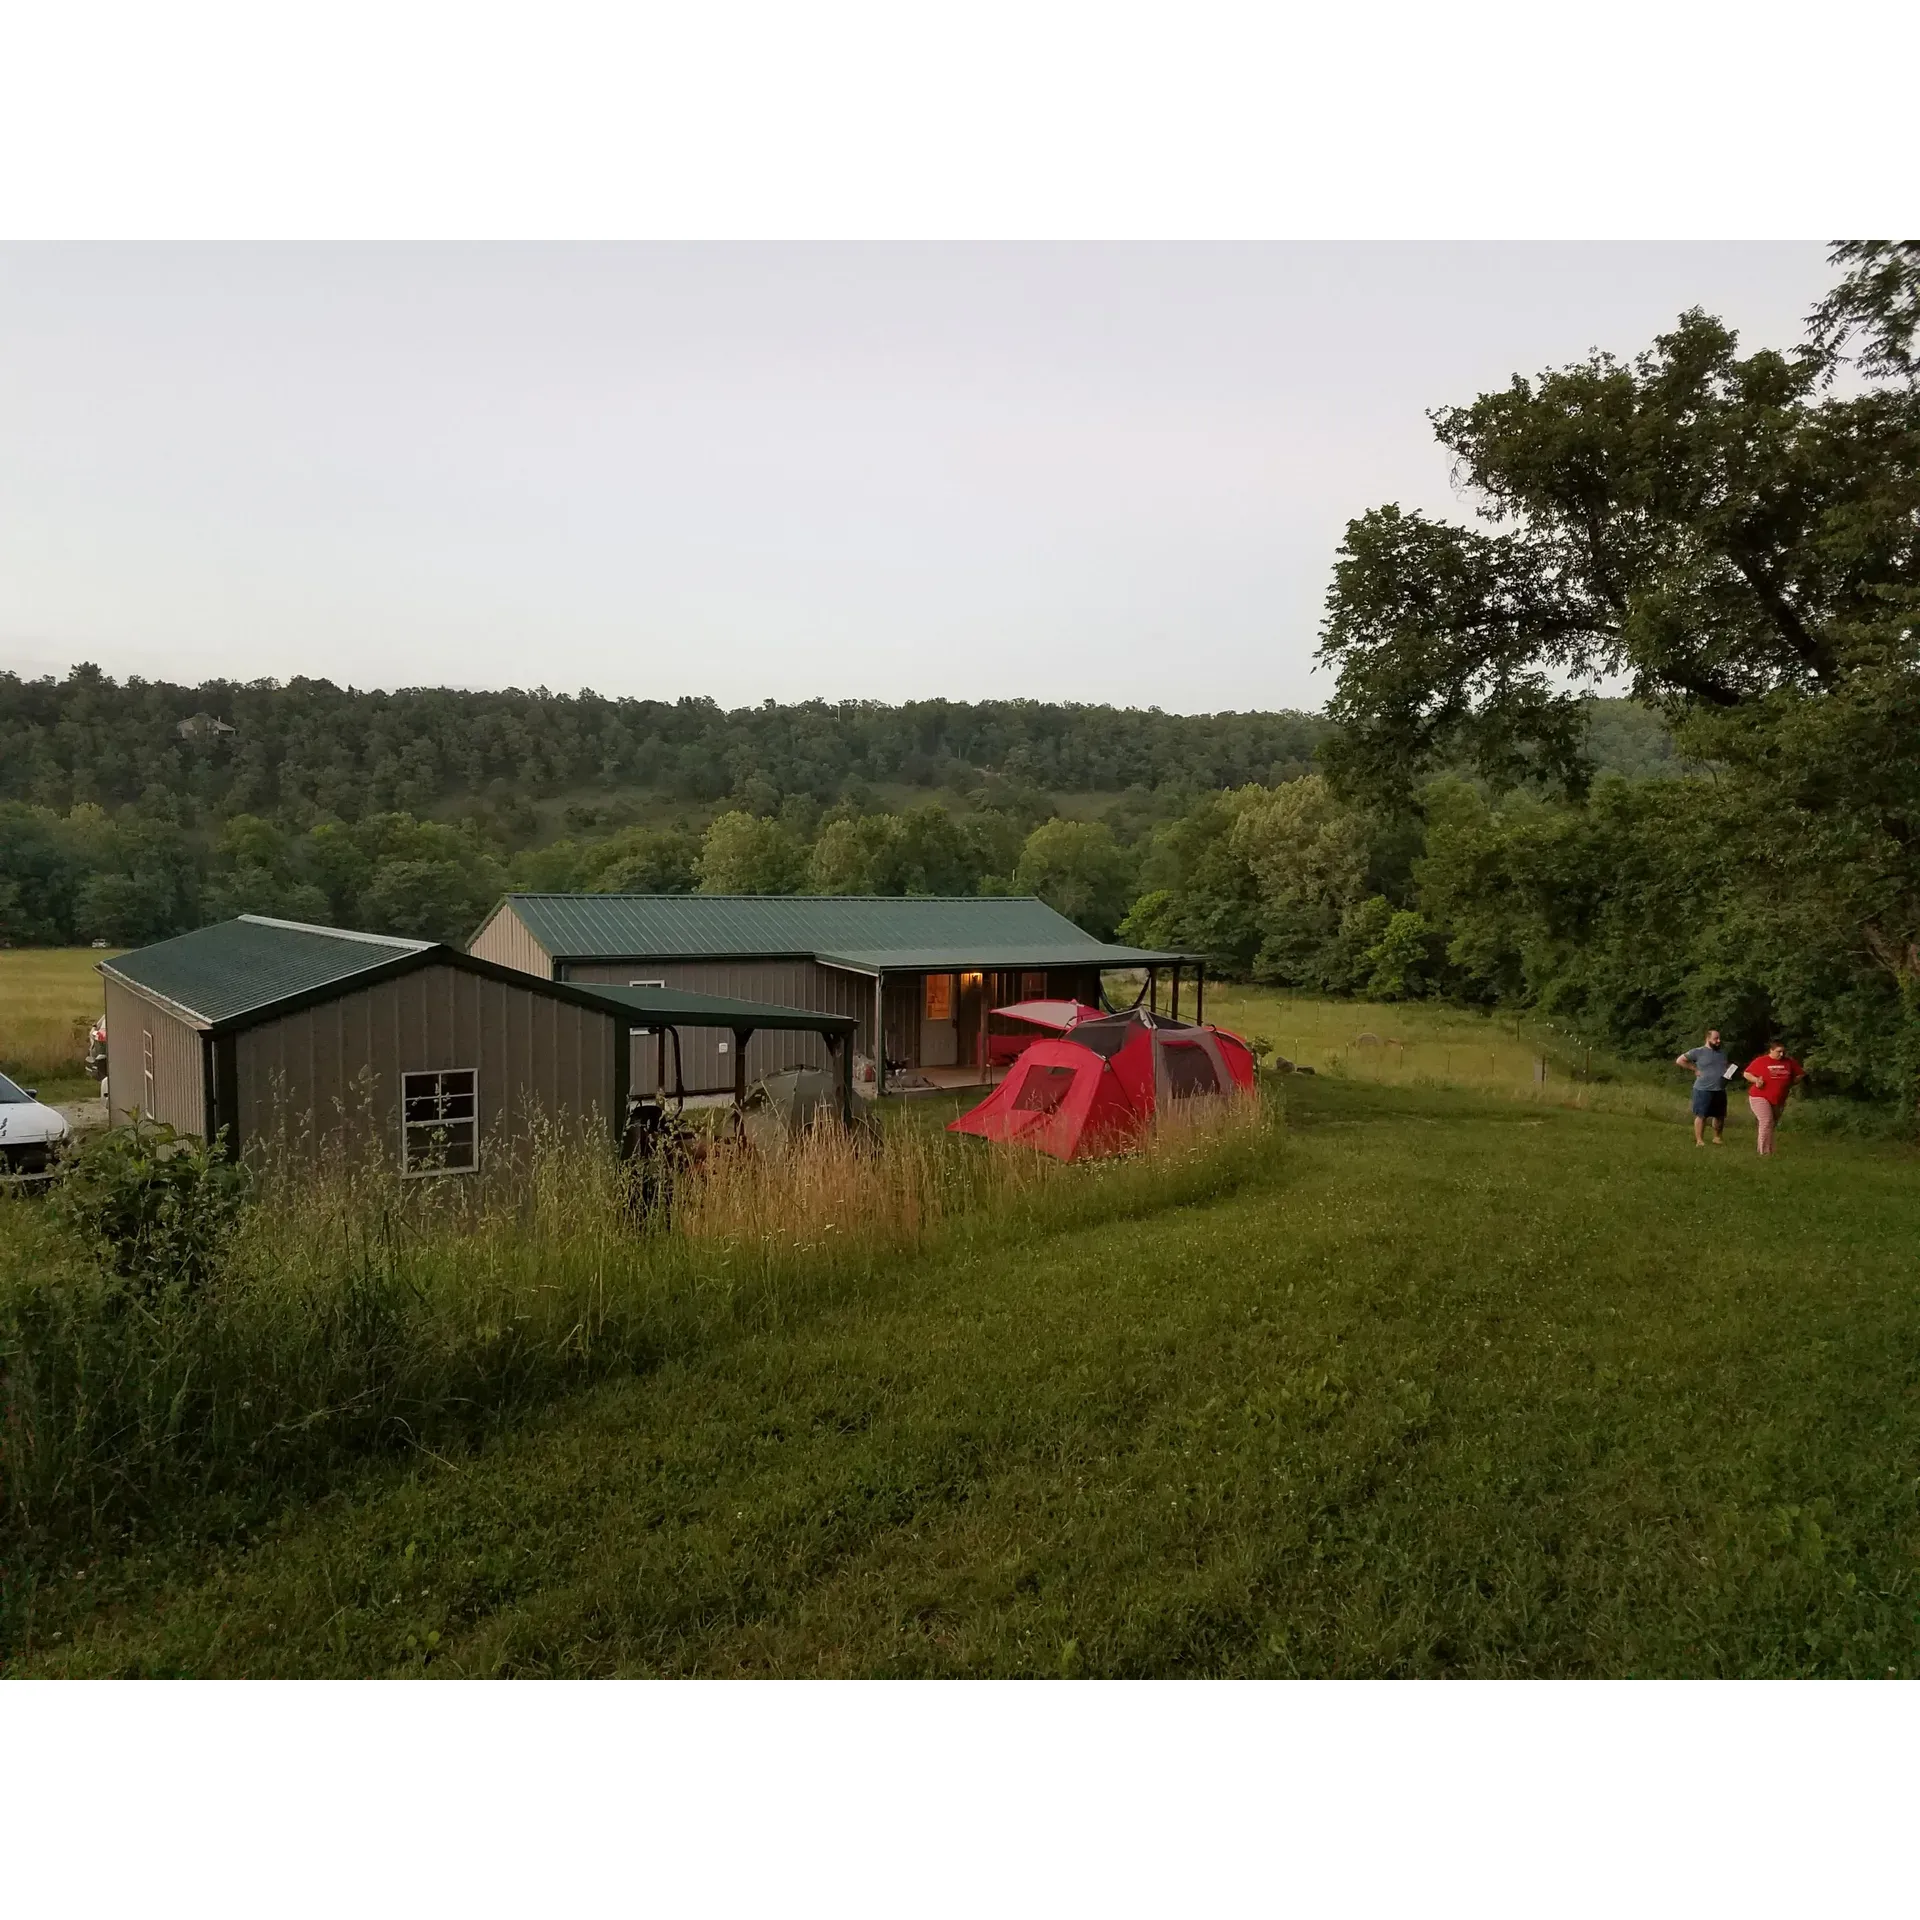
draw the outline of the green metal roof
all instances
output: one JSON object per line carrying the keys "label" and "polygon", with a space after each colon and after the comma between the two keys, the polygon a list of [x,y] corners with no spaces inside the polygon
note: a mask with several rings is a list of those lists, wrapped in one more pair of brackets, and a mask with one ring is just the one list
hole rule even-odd
{"label": "green metal roof", "polygon": [[374,971],[428,950],[434,943],[363,934],[247,915],[172,938],[99,964],[101,972],[167,1002],[194,1021],[209,1027]]}
{"label": "green metal roof", "polygon": [[1036,943],[912,948],[874,948],[816,954],[821,961],[869,971],[954,971],[966,968],[1009,970],[1086,966],[1116,969],[1152,963],[1166,964],[1185,956],[1102,943],[1083,935],[1077,943],[1048,946]]}
{"label": "green metal roof", "polygon": [[534,994],[591,1006],[629,1024],[847,1032],[856,1024],[849,1016],[674,990],[553,981],[493,966],[438,943],[379,936],[244,915],[102,962],[100,971],[161,1000],[200,1027],[225,1029],[287,1006],[352,991],[363,979],[421,964],[445,964],[495,977]]}
{"label": "green metal roof", "polygon": [[666,1026],[799,1030],[822,1032],[851,1032],[857,1024],[850,1016],[666,989],[607,986],[596,983],[568,982],[563,985],[569,997],[606,1003],[610,1011],[635,1021]]}
{"label": "green metal roof", "polygon": [[1036,898],[992,897],[739,896],[531,893],[508,895],[505,902],[554,960],[684,959],[802,955],[872,970],[1089,965],[1120,967],[1193,958],[1099,942]]}

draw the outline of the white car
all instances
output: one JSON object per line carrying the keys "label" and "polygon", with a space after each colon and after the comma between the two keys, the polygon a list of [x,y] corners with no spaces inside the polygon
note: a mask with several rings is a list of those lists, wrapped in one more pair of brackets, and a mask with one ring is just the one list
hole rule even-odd
{"label": "white car", "polygon": [[0,1172],[18,1174],[46,1172],[53,1151],[69,1137],[69,1124],[57,1110],[39,1103],[33,1090],[22,1089],[0,1073]]}

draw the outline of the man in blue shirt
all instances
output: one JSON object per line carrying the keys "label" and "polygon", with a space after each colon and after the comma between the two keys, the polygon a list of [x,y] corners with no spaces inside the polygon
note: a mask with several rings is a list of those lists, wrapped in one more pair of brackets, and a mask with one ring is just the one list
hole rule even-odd
{"label": "man in blue shirt", "polygon": [[1722,1144],[1727,1105],[1726,1082],[1732,1063],[1722,1045],[1719,1030],[1707,1030],[1704,1045],[1688,1050],[1677,1057],[1675,1064],[1696,1074],[1691,1105],[1695,1146],[1704,1146],[1706,1122],[1711,1119],[1713,1144]]}

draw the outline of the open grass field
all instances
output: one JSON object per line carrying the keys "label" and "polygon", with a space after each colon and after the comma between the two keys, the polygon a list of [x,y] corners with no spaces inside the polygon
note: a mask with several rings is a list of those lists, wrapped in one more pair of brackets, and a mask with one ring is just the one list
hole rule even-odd
{"label": "open grass field", "polygon": [[[1390,1004],[1326,999],[1276,989],[1220,983],[1206,988],[1207,1019],[1272,1043],[1278,1056],[1333,1077],[1404,1088],[1455,1087],[1523,1101],[1662,1118],[1685,1114],[1692,1080],[1680,1071],[1657,1063],[1627,1062],[1577,1043],[1542,1022],[1424,1002]],[[1181,1010],[1191,1017],[1190,998]]]}
{"label": "open grass field", "polygon": [[117,950],[0,948],[0,1069],[14,1079],[38,1084],[50,1098],[71,1098],[93,1091],[82,1070],[88,1025],[99,1016],[103,1002],[102,982],[94,967]]}
{"label": "open grass field", "polygon": [[1920,1674],[1920,1184],[1912,1151],[1783,1128],[1779,1157],[1761,1162],[1739,1117],[1723,1150],[1695,1150],[1681,1122],[1327,1073],[1281,1083],[1287,1121],[1227,1178],[1142,1190],[1121,1213],[1037,1216],[1019,1236],[928,1237],[897,1256],[701,1318],[591,1389],[558,1395],[466,1443],[421,1447],[272,1502],[192,1506],[138,1540],[15,1574],[5,1670],[18,1674],[1855,1675]]}

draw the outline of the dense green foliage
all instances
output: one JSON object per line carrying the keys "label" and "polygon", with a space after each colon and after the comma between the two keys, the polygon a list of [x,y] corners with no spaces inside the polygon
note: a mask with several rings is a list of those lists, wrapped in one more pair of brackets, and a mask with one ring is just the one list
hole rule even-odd
{"label": "dense green foliage", "polygon": [[[1094,932],[1110,934],[1141,890],[1164,885],[1187,839],[1163,835],[1170,822],[1190,820],[1189,839],[1230,804],[1183,785],[1135,788],[1092,802],[1097,818],[1070,818],[1040,789],[986,774],[971,788],[890,808],[856,794],[822,809],[804,796],[733,800],[653,824],[614,824],[630,800],[598,808],[570,802],[563,837],[543,839],[512,835],[484,805],[450,821],[379,812],[298,827],[249,813],[186,827],[141,802],[113,809],[88,800],[64,812],[23,802],[0,802],[0,938],[16,944],[141,943],[242,911],[461,941],[506,888],[646,892],[1037,893]],[[1637,774],[1675,771],[1669,744],[1657,721],[1622,702],[1594,706],[1594,732],[1610,762]],[[1213,929],[1194,937],[1230,968],[1246,969],[1257,946]]]}
{"label": "dense green foliage", "polygon": [[143,1121],[94,1134],[80,1142],[49,1204],[76,1241],[136,1292],[150,1296],[176,1289],[198,1290],[216,1271],[236,1229],[252,1184],[251,1170],[222,1151],[219,1143],[179,1134],[169,1126]]}
{"label": "dense green foliage", "polygon": [[1750,1052],[1779,1032],[1827,1091],[1894,1101],[1910,1096],[1914,1066],[1899,982],[1875,961],[1840,887],[1797,885],[1798,868],[1751,856],[1761,825],[1740,816],[1741,794],[1722,777],[1694,775],[1647,782],[1604,777],[1579,804],[1444,776],[1419,790],[1415,815],[1348,804],[1321,776],[1214,797],[1152,837],[1141,864],[1148,883],[1121,926],[1122,936],[1146,944],[1209,951],[1224,974],[1296,988],[1393,1000],[1436,996],[1471,1005],[1530,1010],[1630,1056],[1668,1058],[1713,1025]]}
{"label": "dense green foliage", "polygon": [[[318,682],[179,685],[113,681],[85,666],[58,682],[0,674],[0,938],[18,943],[143,942],[242,910],[459,940],[506,887],[659,891],[969,892],[1012,888],[1031,833],[1055,813],[1057,793],[1103,794],[1122,843],[1211,786],[1286,779],[1306,770],[1327,723],[1296,713],[1196,716],[1027,702],[773,705],[725,712],[709,701],[653,702],[546,693],[354,692]],[[1111,924],[1124,909],[1132,874],[1124,858],[1091,842],[1074,850],[1056,890]],[[1035,858],[1048,876],[1061,864],[1043,849]]]}
{"label": "dense green foliage", "polygon": [[1920,1673],[1913,1356],[1920,1341],[1911,1156],[1787,1130],[1781,1158],[1759,1161],[1746,1130],[1716,1154],[1672,1124],[1325,1080],[1289,1083],[1289,1134],[1255,1174],[1129,1216],[1036,1227],[1020,1245],[934,1246],[863,1273],[820,1270],[773,1288],[660,1305],[663,1339],[622,1377],[475,1431],[442,1412],[396,1458],[273,1503],[202,1497],[124,1552],[101,1546],[13,1580],[11,1670],[62,1674],[1881,1675]]}
{"label": "dense green foliage", "polygon": [[296,827],[387,812],[425,813],[456,797],[511,819],[531,799],[572,791],[643,789],[691,803],[736,798],[752,812],[772,812],[789,795],[828,805],[863,785],[974,786],[985,774],[1046,791],[1118,792],[1133,786],[1204,788],[1280,779],[1308,764],[1326,723],[1297,712],[1201,715],[1029,702],[773,703],[726,712],[710,700],[652,701],[520,691],[470,692],[447,689],[359,692],[319,681],[121,685],[85,666],[58,682],[0,674],[0,796],[65,811],[84,801],[110,807],[139,803],[181,824],[248,813]]}

